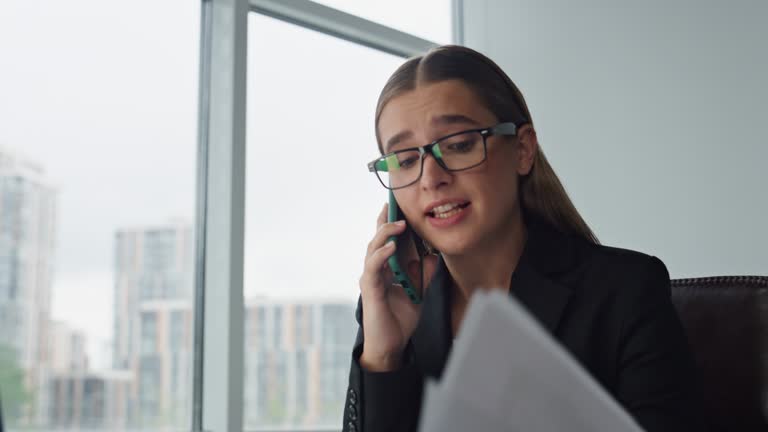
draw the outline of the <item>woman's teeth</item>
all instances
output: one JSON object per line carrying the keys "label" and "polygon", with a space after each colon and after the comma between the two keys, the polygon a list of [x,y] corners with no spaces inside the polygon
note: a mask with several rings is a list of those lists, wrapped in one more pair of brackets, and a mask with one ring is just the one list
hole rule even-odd
{"label": "woman's teeth", "polygon": [[455,203],[449,203],[451,204],[446,204],[439,206],[436,207],[432,210],[435,214],[447,212],[460,205],[461,204]]}
{"label": "woman's teeth", "polygon": [[457,214],[462,211],[463,211],[463,208],[459,207],[456,205],[450,207],[453,208],[446,212],[438,212],[438,211],[437,207],[435,210],[434,217],[437,218],[444,219],[449,218]]}

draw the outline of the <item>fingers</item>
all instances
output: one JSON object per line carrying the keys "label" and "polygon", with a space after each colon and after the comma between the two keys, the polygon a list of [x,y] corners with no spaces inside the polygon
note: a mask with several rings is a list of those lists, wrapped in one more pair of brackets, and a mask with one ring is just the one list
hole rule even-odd
{"label": "fingers", "polygon": [[372,300],[376,301],[385,299],[388,291],[387,287],[391,285],[391,271],[385,269],[386,261],[395,253],[396,247],[394,243],[390,241],[385,245],[373,251],[365,260],[363,273],[359,281],[361,293],[364,299]]}
{"label": "fingers", "polygon": [[383,246],[386,241],[392,236],[401,234],[406,229],[405,221],[399,221],[390,223],[384,222],[378,229],[372,240],[368,243],[367,255],[371,255],[376,250]]}
{"label": "fingers", "polygon": [[390,241],[384,245],[374,250],[367,258],[364,267],[364,273],[371,276],[379,274],[384,266],[388,258],[395,252],[396,248],[394,242]]}
{"label": "fingers", "polygon": [[[362,290],[369,291],[374,287],[383,287],[391,283],[386,280],[391,279],[392,275],[388,268],[387,261],[396,251],[400,247],[407,248],[408,244],[404,240],[401,246],[399,238],[396,246],[394,242],[390,241],[390,237],[396,236],[402,234],[406,229],[406,223],[404,220],[393,222],[387,222],[388,217],[388,204],[385,204],[379,214],[377,220],[377,230],[373,238],[368,244],[363,273],[360,279],[360,286]],[[374,296],[384,296],[386,291],[373,288]]]}

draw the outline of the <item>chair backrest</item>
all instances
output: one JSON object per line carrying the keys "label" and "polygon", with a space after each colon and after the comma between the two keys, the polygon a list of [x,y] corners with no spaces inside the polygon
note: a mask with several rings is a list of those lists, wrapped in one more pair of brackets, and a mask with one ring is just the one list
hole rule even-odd
{"label": "chair backrest", "polygon": [[768,431],[768,276],[723,276],[672,280],[672,298],[687,333],[690,345],[698,364],[703,403],[708,409],[707,415],[725,430],[742,431]]}

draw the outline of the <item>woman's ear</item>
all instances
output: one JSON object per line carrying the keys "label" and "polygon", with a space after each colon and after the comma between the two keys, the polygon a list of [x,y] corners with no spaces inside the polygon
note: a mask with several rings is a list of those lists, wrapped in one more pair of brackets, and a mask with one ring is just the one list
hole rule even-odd
{"label": "woman's ear", "polygon": [[524,176],[529,174],[532,168],[538,148],[538,144],[536,132],[532,125],[528,124],[524,124],[518,131],[517,136],[518,141],[517,166],[517,171],[518,175]]}

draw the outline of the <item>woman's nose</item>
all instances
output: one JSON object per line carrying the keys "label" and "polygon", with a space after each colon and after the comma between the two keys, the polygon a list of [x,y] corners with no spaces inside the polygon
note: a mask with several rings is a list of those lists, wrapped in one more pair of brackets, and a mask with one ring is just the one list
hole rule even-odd
{"label": "woman's nose", "polygon": [[452,180],[453,174],[444,169],[437,161],[433,155],[429,154],[424,155],[422,176],[420,181],[423,189],[435,189],[444,184],[449,184]]}

